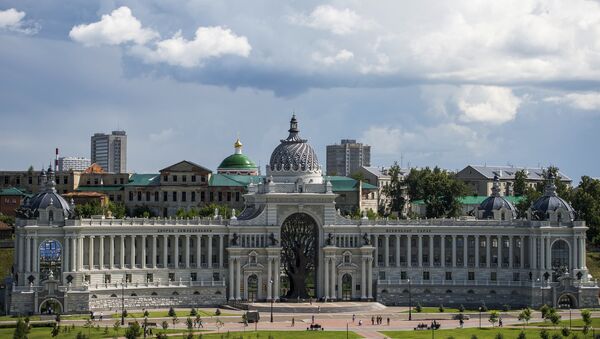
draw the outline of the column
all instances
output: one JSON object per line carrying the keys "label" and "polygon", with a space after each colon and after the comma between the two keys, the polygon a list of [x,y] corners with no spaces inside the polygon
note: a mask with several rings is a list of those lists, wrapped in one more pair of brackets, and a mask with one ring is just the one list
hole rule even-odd
{"label": "column", "polygon": [[549,271],[552,267],[551,262],[551,240],[552,240],[549,236],[546,240],[546,267]]}
{"label": "column", "polygon": [[412,263],[412,235],[408,235],[407,238],[407,267],[411,267]]}
{"label": "column", "polygon": [[[62,253],[64,260],[62,269],[64,273],[69,271],[70,263],[70,259],[69,261],[70,255],[70,240],[68,236],[67,235],[64,239],[64,252]],[[15,254],[17,257],[17,266],[16,268],[17,272],[20,272],[20,257],[19,253],[21,250],[20,243],[16,242],[18,243],[14,244],[18,247],[15,250]]]}
{"label": "column", "polygon": [[379,251],[378,245],[379,235],[374,235],[375,239],[374,243],[375,249],[374,265],[375,267],[379,267],[379,263],[378,259]]}
{"label": "column", "polygon": [[497,253],[498,259],[498,267],[502,267],[502,247],[503,243],[502,240],[502,236],[497,236],[498,248],[498,255]]}
{"label": "column", "polygon": [[89,243],[88,249],[89,251],[88,256],[88,260],[89,270],[95,269],[94,268],[94,236],[89,236],[88,239],[88,245]]}
{"label": "column", "polygon": [[324,264],[324,296],[325,300],[329,299],[329,263],[330,259],[327,257],[325,257]]}
{"label": "column", "polygon": [[479,257],[480,242],[479,235],[476,235],[474,239],[475,243],[475,267],[478,268],[479,268],[480,264],[480,255]]}
{"label": "column", "polygon": [[385,267],[389,267],[389,235],[386,234],[384,238],[385,239],[384,250],[385,257],[384,260]]}
{"label": "column", "polygon": [[546,269],[545,252],[545,237],[543,234],[540,239],[540,268],[541,270],[545,270]]}
{"label": "column", "polygon": [[463,265],[464,267],[468,267],[468,237],[467,235],[463,235]]}
{"label": "column", "polygon": [[445,267],[445,235],[440,235],[440,244],[441,242],[440,251],[440,259],[441,267]]}
{"label": "column", "polygon": [[422,266],[422,256],[423,252],[422,243],[422,235],[418,235],[418,267],[421,268]]}
{"label": "column", "polygon": [[100,236],[99,239],[99,250],[100,248],[99,255],[99,266],[100,270],[103,270],[104,268],[104,236]]}
{"label": "column", "polygon": [[520,242],[520,250],[519,257],[520,267],[522,270],[525,266],[525,254],[524,249],[525,247],[524,236],[520,236],[519,240]]}
{"label": "column", "polygon": [[[224,240],[223,242],[224,235],[219,235],[219,268],[223,268],[224,252]],[[256,243],[256,247],[260,247],[258,245],[258,237],[255,238]]]}
{"label": "column", "polygon": [[135,235],[131,235],[131,242],[130,255],[131,259],[130,260],[132,270],[134,268],[136,268],[136,239]]}
{"label": "column", "polygon": [[585,240],[585,236],[581,236],[580,239],[580,245],[579,250],[580,248],[581,267],[582,269],[586,269],[587,268],[586,263],[586,255]]}
{"label": "column", "polygon": [[457,266],[457,257],[456,253],[457,243],[456,238],[457,240],[457,236],[453,234],[452,237],[452,266],[455,267]]}
{"label": "column", "polygon": [[[229,299],[234,301],[235,297],[235,292],[234,294],[235,288],[235,258],[230,256],[229,261]],[[270,271],[269,274],[270,276]]]}
{"label": "column", "polygon": [[[372,287],[373,286],[372,281],[372,266],[369,262],[369,264],[367,267],[368,272],[367,275],[367,285],[368,291],[367,296],[370,300],[371,299],[373,298]],[[372,259],[373,258],[369,259],[372,260]]]}
{"label": "column", "polygon": [[271,282],[272,280],[272,258],[268,256],[267,261],[267,300],[271,300],[272,298],[272,293],[273,283]]}
{"label": "column", "polygon": [[400,237],[401,237],[400,235],[396,235],[395,237],[396,241],[396,249],[395,247],[396,253],[396,267],[400,267],[400,242],[401,244]]}
{"label": "column", "polygon": [[[14,233],[16,234],[18,241],[16,244],[17,248],[15,256],[17,264],[17,272],[20,273],[24,271],[24,265],[23,263],[24,255],[23,251],[24,247],[24,237],[20,233],[22,232],[18,232]],[[70,238],[66,237],[67,242],[68,244]],[[67,271],[68,269],[69,265],[68,267],[67,265]]]}
{"label": "column", "polygon": [[121,269],[125,269],[125,235],[121,235],[120,238],[120,267]]}
{"label": "column", "polygon": [[334,257],[331,258],[330,276],[331,274],[330,281],[330,291],[331,289],[330,295],[332,299],[336,299],[337,298],[336,289],[336,281],[337,283],[336,276],[336,262]]}
{"label": "column", "polygon": [[146,268],[146,235],[142,235],[141,240],[142,244],[141,245],[141,268],[144,269]]}
{"label": "column", "polygon": [[83,236],[79,235],[78,238],[78,246],[77,244],[78,252],[77,256],[78,260],[78,271],[81,271],[83,268],[83,263],[84,257],[83,259],[84,253],[84,245],[83,247],[84,240]]}
{"label": "column", "polygon": [[280,266],[281,268],[280,262],[280,258],[278,257],[274,259],[275,267],[275,275],[274,273],[275,283],[274,298],[279,301],[280,295]]}
{"label": "column", "polygon": [[179,235],[174,235],[173,238],[174,242],[173,240],[174,247],[173,248],[174,258],[173,263],[174,261],[174,266],[176,269],[179,268]]}
{"label": "column", "polygon": [[157,241],[158,236],[157,235],[153,235],[152,238],[152,268],[157,268],[157,253],[158,245],[157,247],[158,239]]}
{"label": "column", "polygon": [[[207,260],[209,269],[210,268],[212,268],[212,237],[213,239],[212,235],[208,235],[207,239],[208,241],[208,260]],[[239,262],[238,260],[238,264],[239,266]]]}
{"label": "column", "polygon": [[114,247],[114,235],[110,235],[109,252],[109,266],[111,270],[114,269],[114,264],[115,260],[114,258],[115,254]]}
{"label": "column", "polygon": [[514,241],[513,236],[508,235],[509,241],[509,268],[512,269],[513,267],[514,260],[513,258],[514,252],[513,248],[514,246],[513,239]]}
{"label": "column", "polygon": [[531,247],[530,249],[531,253],[530,260],[530,266],[532,270],[536,270],[538,266],[537,263],[537,241],[535,236],[530,236],[530,243]]}
{"label": "column", "polygon": [[168,235],[164,234],[166,235],[163,235],[163,268],[167,268],[168,266]]}
{"label": "column", "polygon": [[78,258],[77,255],[78,250],[77,245],[77,237],[75,236],[70,237],[72,245],[71,252],[71,263],[72,271],[76,271],[78,270],[77,259]]}
{"label": "column", "polygon": [[366,274],[366,260],[365,258],[361,258],[361,299],[366,299],[366,295],[367,289],[366,283],[367,279]]}
{"label": "column", "polygon": [[187,234],[185,236],[185,268],[188,269],[190,268],[190,236],[191,235]]}
{"label": "column", "polygon": [[31,238],[30,236],[26,236],[26,244],[25,263],[25,271],[27,272],[31,272]]}
{"label": "column", "polygon": [[428,237],[429,239],[429,266],[432,267],[434,266],[434,236],[430,234]]}
{"label": "column", "polygon": [[[201,267],[201,243],[202,237],[201,235],[197,235],[196,238],[197,238],[196,243],[197,243],[196,250],[197,253],[196,254],[197,259],[196,262],[196,267],[199,268]],[[230,260],[229,270],[232,271],[233,269],[233,267]]]}
{"label": "column", "polygon": [[491,237],[492,236],[488,235],[486,237],[486,263],[488,268],[492,267],[491,266],[491,241],[490,243]]}

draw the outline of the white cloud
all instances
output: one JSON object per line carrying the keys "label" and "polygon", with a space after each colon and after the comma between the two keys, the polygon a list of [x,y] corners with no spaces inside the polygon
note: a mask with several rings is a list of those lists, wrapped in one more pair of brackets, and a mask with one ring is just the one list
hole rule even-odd
{"label": "white cloud", "polygon": [[172,38],[156,42],[156,48],[152,49],[145,46],[133,46],[132,53],[141,57],[147,62],[152,63],[161,62],[184,67],[192,67],[200,65],[202,61],[208,58],[221,56],[226,54],[247,57],[252,49],[246,37],[242,36],[238,36],[229,29],[218,26],[214,27],[199,27],[196,32],[193,40],[188,40],[183,37],[180,32],[176,33]]}
{"label": "white cloud", "polygon": [[138,44],[143,44],[159,36],[154,30],[147,28],[143,28],[141,23],[137,18],[133,16],[131,10],[124,6],[114,10],[109,14],[103,15],[100,21],[89,24],[83,24],[75,26],[71,29],[69,36],[74,40],[87,46],[110,45],[117,45],[130,42]]}
{"label": "white cloud", "polygon": [[348,8],[342,9],[338,9],[329,5],[322,5],[315,8],[310,15],[298,15],[291,18],[292,23],[293,23],[321,30],[325,30],[337,35],[346,35],[358,31],[368,29],[373,25],[370,22],[364,19],[354,11]]}
{"label": "white cloud", "polygon": [[549,102],[565,103],[575,108],[583,110],[600,110],[600,92],[587,92],[583,93],[569,93],[562,96],[556,96],[545,98],[544,101]]}
{"label": "white cloud", "polygon": [[316,52],[312,54],[312,59],[317,62],[327,65],[333,65],[333,64],[346,62],[353,59],[354,55],[352,52],[345,49],[341,49],[337,54],[325,56],[320,53]]}
{"label": "white cloud", "polygon": [[361,140],[370,145],[375,152],[382,155],[398,155],[402,153],[449,153],[462,152],[466,151],[478,154],[484,151],[482,148],[486,143],[482,142],[482,137],[475,131],[468,127],[459,125],[454,123],[444,123],[439,125],[429,126],[417,126],[408,130],[400,128],[383,126],[370,126],[362,135]]}
{"label": "white cloud", "polygon": [[19,11],[14,8],[11,8],[4,11],[0,10],[0,29],[4,29],[17,32],[28,34],[36,34],[39,30],[39,24],[31,22],[28,23],[23,20],[26,15],[25,11]]}
{"label": "white cloud", "polygon": [[495,124],[502,124],[507,122],[513,120],[516,116],[521,100],[513,94],[511,89],[507,88],[492,86],[482,86],[466,85],[461,87],[455,95],[455,100],[461,112],[460,120],[467,122],[479,122]]}
{"label": "white cloud", "polygon": [[175,134],[173,128],[167,128],[169,129],[164,129],[157,133],[152,133],[149,135],[149,139],[154,142],[163,142],[168,140],[172,138]]}

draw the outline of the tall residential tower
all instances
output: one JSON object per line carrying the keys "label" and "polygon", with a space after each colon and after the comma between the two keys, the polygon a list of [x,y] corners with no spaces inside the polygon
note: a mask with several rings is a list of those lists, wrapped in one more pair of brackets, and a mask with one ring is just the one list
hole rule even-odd
{"label": "tall residential tower", "polygon": [[92,163],[96,163],[103,168],[106,172],[117,173],[125,173],[127,170],[127,136],[125,131],[112,131],[112,134],[96,133],[91,137],[91,159]]}
{"label": "tall residential tower", "polygon": [[326,160],[326,174],[330,175],[349,176],[358,171],[359,171],[362,166],[369,167],[370,165],[370,148],[371,146],[360,143],[353,139],[342,139],[341,144],[327,145]]}

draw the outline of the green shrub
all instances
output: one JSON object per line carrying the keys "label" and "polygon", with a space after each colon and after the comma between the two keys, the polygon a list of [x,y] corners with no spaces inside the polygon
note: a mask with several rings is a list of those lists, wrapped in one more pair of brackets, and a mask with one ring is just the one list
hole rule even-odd
{"label": "green shrub", "polygon": [[539,334],[540,338],[543,339],[549,339],[550,337],[548,331],[546,329],[542,329]]}
{"label": "green shrub", "polygon": [[506,304],[504,304],[502,308],[503,311],[506,312],[510,311],[511,309],[510,305]]}
{"label": "green shrub", "polygon": [[526,339],[526,333],[523,331],[521,331],[518,336],[517,339]]}
{"label": "green shrub", "polygon": [[564,327],[561,329],[561,333],[564,337],[568,337],[570,335],[571,331],[568,327]]}
{"label": "green shrub", "polygon": [[504,335],[501,333],[497,333],[495,337],[495,339],[504,339]]}
{"label": "green shrub", "polygon": [[176,315],[176,313],[173,307],[170,307],[168,312],[168,316],[171,317],[177,316]]}
{"label": "green shrub", "polygon": [[422,312],[422,307],[420,303],[417,303],[416,308],[415,306],[415,311],[419,313]]}
{"label": "green shrub", "polygon": [[461,312],[461,313],[465,311],[465,307],[461,304],[460,305],[458,308],[459,312]]}
{"label": "green shrub", "polygon": [[441,305],[439,307],[439,312],[442,313],[445,311],[444,307],[445,306]]}

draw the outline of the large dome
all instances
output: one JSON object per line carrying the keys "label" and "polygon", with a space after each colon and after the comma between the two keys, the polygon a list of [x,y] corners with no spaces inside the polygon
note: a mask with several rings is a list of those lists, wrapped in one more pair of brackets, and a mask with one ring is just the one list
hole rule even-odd
{"label": "large dome", "polygon": [[231,155],[224,159],[219,166],[217,170],[245,169],[257,169],[256,164],[247,156],[242,153],[242,146],[243,146],[241,142],[238,138],[234,144],[235,153]]}
{"label": "large dome", "polygon": [[492,194],[487,198],[479,205],[478,209],[482,218],[486,219],[490,219],[494,218],[494,211],[505,209],[509,210],[512,214],[513,219],[517,217],[516,209],[513,204],[504,197],[500,195],[499,177],[495,175],[492,190]]}
{"label": "large dome", "polygon": [[290,123],[289,135],[286,139],[280,140],[281,144],[276,147],[271,156],[269,165],[269,169],[274,175],[278,172],[301,172],[320,175],[321,169],[314,149],[308,144],[306,139],[300,139],[297,121],[294,114]]}

